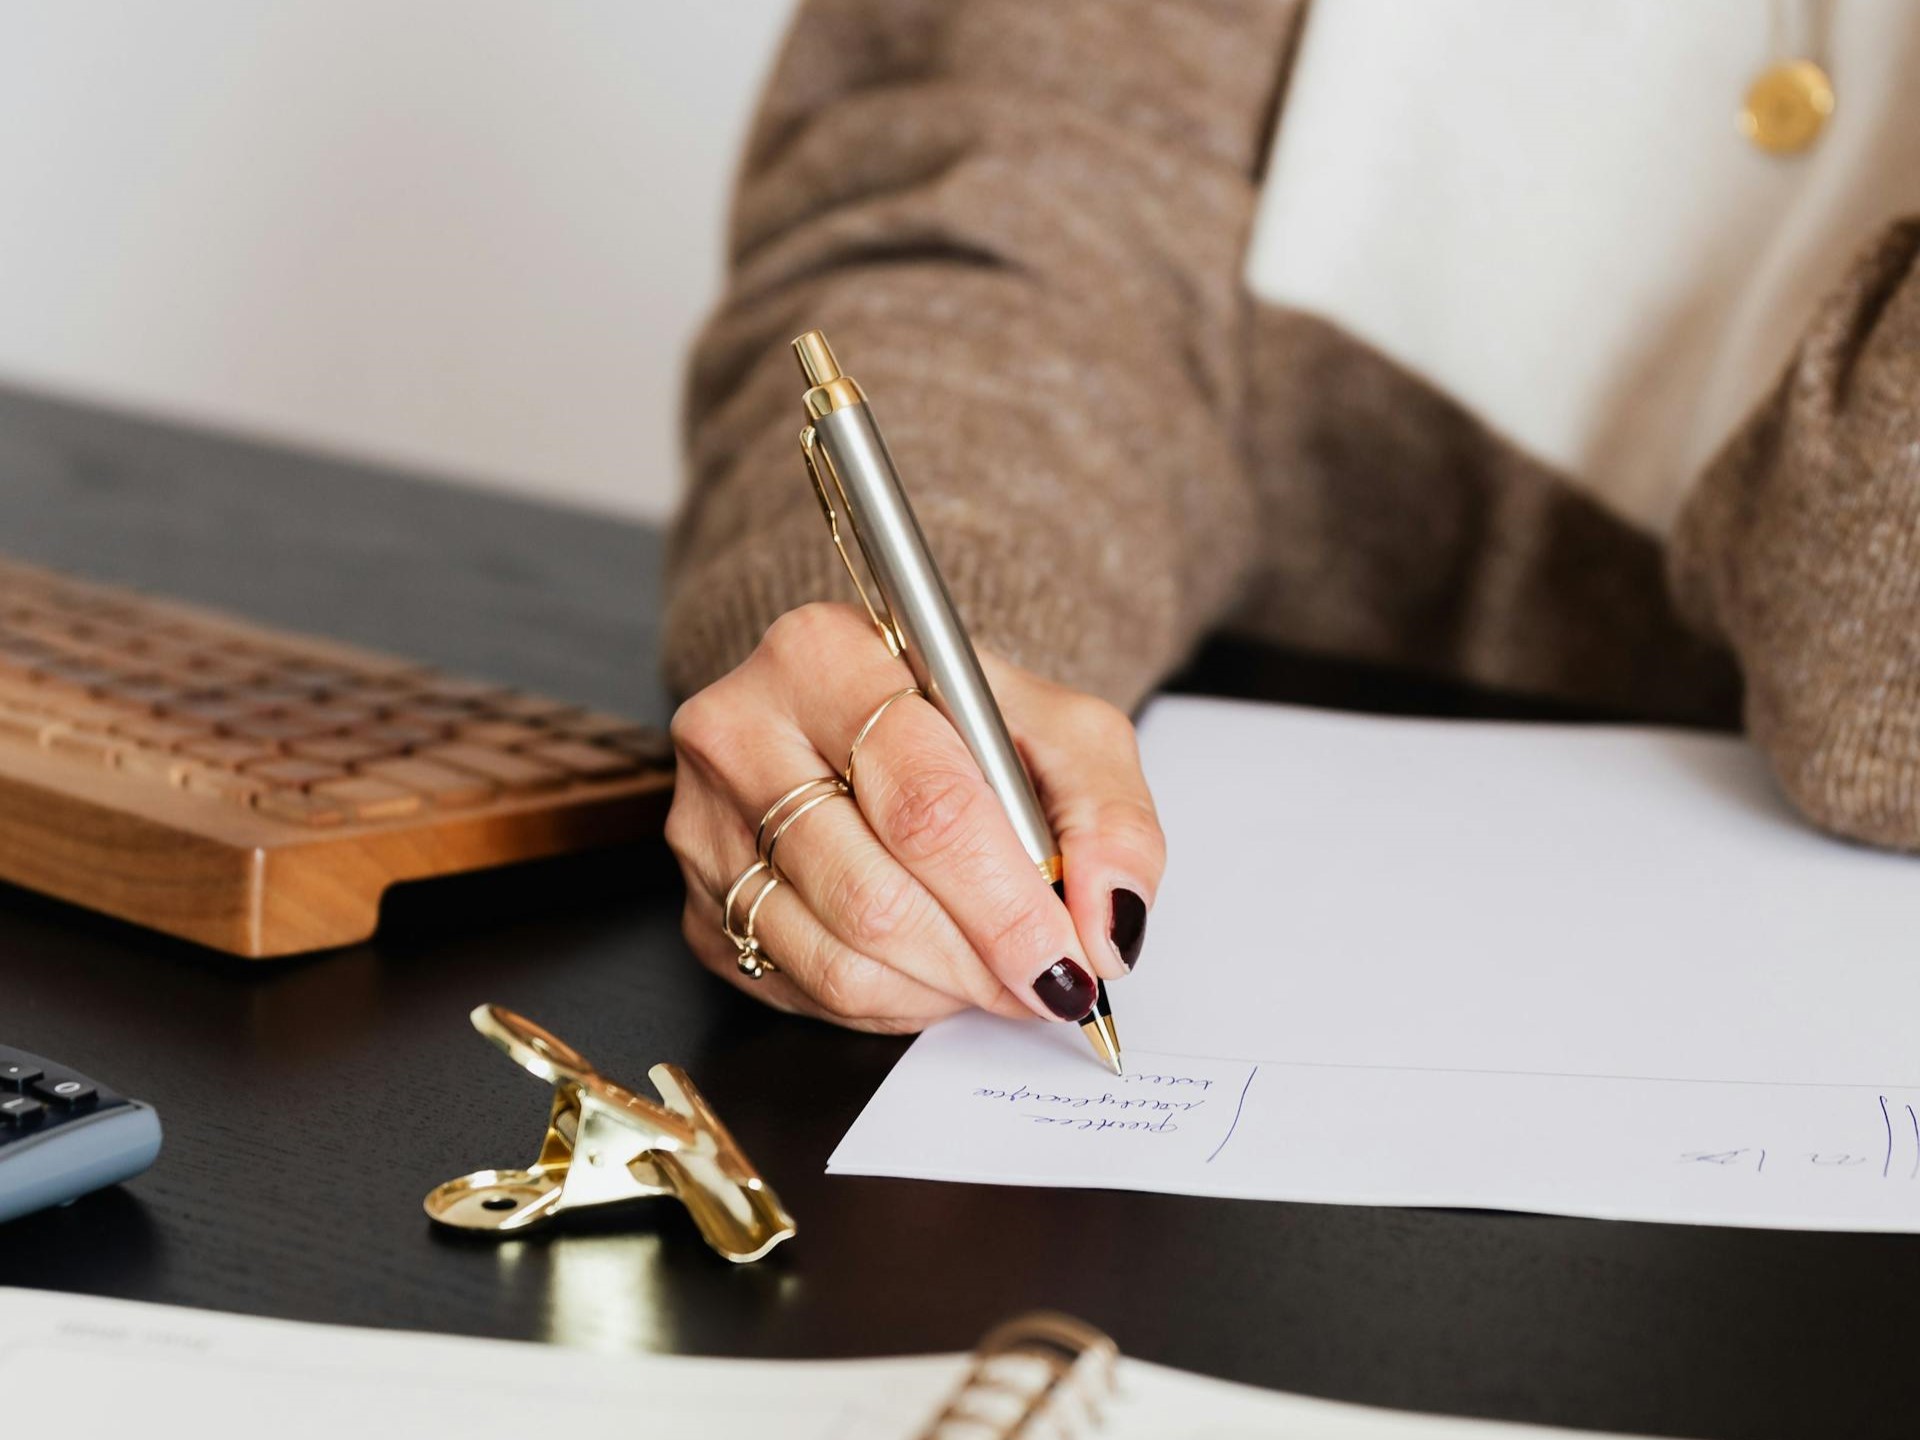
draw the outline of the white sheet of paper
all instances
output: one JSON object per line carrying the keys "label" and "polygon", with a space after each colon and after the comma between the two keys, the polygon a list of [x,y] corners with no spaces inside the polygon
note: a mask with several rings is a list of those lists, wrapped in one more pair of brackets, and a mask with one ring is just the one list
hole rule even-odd
{"label": "white sheet of paper", "polygon": [[1920,1230],[1920,861],[1828,840],[1791,815],[1752,748],[1735,739],[1658,730],[1387,719],[1208,700],[1161,699],[1142,721],[1142,748],[1172,855],[1137,974],[1109,988],[1131,1073],[1107,1076],[1075,1029],[966,1016],[934,1028],[913,1046],[831,1157],[832,1172],[1316,1201],[1505,1208],[1603,1217],[1824,1229]]}
{"label": "white sheet of paper", "polygon": [[[7,1433],[72,1440],[257,1440],[338,1440],[344,1436],[491,1435],[535,1427],[551,1435],[584,1436],[625,1431],[690,1440],[910,1440],[958,1384],[966,1363],[963,1355],[809,1363],[597,1354],[539,1345],[264,1320],[171,1307],[0,1288],[0,1321],[10,1339],[0,1350],[0,1391],[6,1392]],[[1522,1440],[1572,1432],[1421,1416],[1307,1399],[1215,1381],[1124,1359],[1105,1440],[1252,1440],[1281,1433],[1341,1440]]]}

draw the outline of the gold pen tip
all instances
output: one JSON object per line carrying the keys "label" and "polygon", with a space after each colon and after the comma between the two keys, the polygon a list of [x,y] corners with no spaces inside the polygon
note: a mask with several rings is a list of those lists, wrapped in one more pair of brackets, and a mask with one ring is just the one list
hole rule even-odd
{"label": "gold pen tip", "polygon": [[823,333],[812,329],[791,342],[804,377],[810,387],[823,386],[842,376],[837,360]]}
{"label": "gold pen tip", "polygon": [[1080,1022],[1083,1031],[1099,1058],[1111,1068],[1116,1076],[1125,1077],[1117,1034],[1110,1015],[1104,1015],[1094,1012]]}

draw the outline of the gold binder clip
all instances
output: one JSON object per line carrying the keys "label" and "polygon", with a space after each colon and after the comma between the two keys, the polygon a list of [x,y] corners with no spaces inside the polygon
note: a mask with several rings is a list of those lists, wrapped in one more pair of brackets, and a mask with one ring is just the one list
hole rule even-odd
{"label": "gold binder clip", "polygon": [[710,1247],[736,1264],[756,1260],[796,1233],[796,1224],[680,1067],[662,1063],[648,1073],[665,1103],[661,1105],[605,1080],[584,1057],[542,1027],[503,1007],[482,1004],[470,1014],[474,1027],[522,1067],[556,1089],[547,1132],[537,1161],[529,1170],[482,1170],[438,1186],[424,1199],[424,1210],[433,1221],[456,1228],[510,1236],[542,1224],[565,1211],[672,1194],[685,1205]]}

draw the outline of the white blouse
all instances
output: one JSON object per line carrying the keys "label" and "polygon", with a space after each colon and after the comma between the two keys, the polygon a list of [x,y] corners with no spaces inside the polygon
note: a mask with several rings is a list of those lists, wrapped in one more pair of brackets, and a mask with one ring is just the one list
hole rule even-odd
{"label": "white blouse", "polygon": [[[1909,0],[1436,0],[1315,0],[1306,23],[1247,258],[1247,281],[1256,296],[1327,317],[1441,388],[1534,456],[1566,471],[1618,514],[1658,534],[1669,530],[1691,480],[1776,380],[1819,300],[1870,236],[1898,214],[1920,212],[1920,3]],[[1817,59],[1832,77],[1838,105],[1817,141],[1797,156],[1764,154],[1739,132],[1735,119],[1748,86],[1768,64],[1794,54]]]}

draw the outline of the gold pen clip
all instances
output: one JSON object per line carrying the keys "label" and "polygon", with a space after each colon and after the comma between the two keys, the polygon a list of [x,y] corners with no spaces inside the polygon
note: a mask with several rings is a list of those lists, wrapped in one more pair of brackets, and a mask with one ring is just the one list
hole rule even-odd
{"label": "gold pen clip", "polygon": [[808,425],[800,434],[800,446],[811,483],[826,520],[832,541],[866,610],[892,656],[898,658],[903,654],[903,643],[890,609],[882,596],[878,606],[862,579],[843,538],[839,515],[822,473],[823,466],[840,500],[840,506],[849,510],[849,527],[852,522],[845,491],[829,455],[818,443],[815,427]]}

